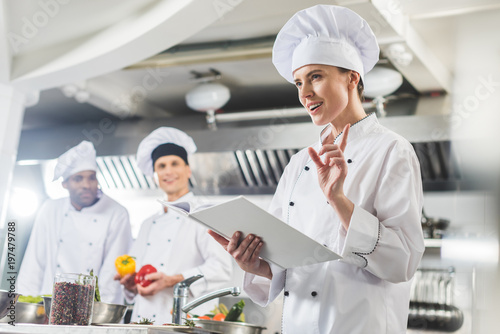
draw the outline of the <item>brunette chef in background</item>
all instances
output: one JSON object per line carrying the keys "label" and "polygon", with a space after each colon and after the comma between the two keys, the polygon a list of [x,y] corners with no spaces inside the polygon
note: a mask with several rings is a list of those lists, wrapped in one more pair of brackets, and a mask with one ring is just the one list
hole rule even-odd
{"label": "brunette chef in background", "polygon": [[[173,303],[173,289],[174,285],[192,276],[200,274],[205,276],[190,286],[190,298],[196,298],[222,287],[230,280],[232,272],[232,259],[210,236],[203,226],[172,210],[167,211],[159,204],[159,211],[144,222],[129,254],[136,258],[136,270],[147,264],[153,265],[159,272],[149,274],[144,278],[153,281],[147,288],[134,283],[134,275],[127,275],[121,278],[127,300],[135,303],[131,320],[133,322],[146,318],[153,320],[157,324],[168,323],[172,321],[171,311]],[[141,141],[137,153],[137,165],[145,175],[153,176],[169,202],[189,202],[193,208],[200,204],[188,187],[191,171],[188,161],[188,156],[196,151],[196,145],[190,136],[178,129],[161,126]],[[194,313],[202,315],[209,312],[218,301],[214,300],[194,309]],[[121,279],[118,274],[115,279]]]}
{"label": "brunette chef in background", "polygon": [[335,6],[319,5],[296,13],[284,26],[277,36],[273,50],[273,63],[281,75],[296,86],[299,99],[315,124],[324,128],[319,141],[294,155],[281,178],[270,208],[270,212],[341,255],[341,260],[284,270],[258,257],[263,244],[259,236],[248,235],[239,243],[240,234],[235,233],[229,241],[211,232],[245,271],[244,289],[255,302],[262,306],[269,304],[284,290],[283,333],[361,334],[372,333],[406,333],[411,280],[419,264],[424,248],[420,219],[423,197],[419,164],[411,144],[400,136],[380,125],[375,114],[366,114],[361,104],[363,77],[378,62],[379,50],[375,36],[365,20],[349,9]]}
{"label": "brunette chef in background", "polygon": [[114,281],[116,257],[127,252],[132,243],[131,228],[127,210],[115,201],[101,192],[96,177],[97,166],[96,161],[96,152],[91,142],[84,141],[59,157],[54,174],[54,180],[63,179],[62,186],[69,191],[69,197],[54,200],[50,199],[46,201],[38,212],[20,270],[18,280],[18,292],[24,295],[33,295],[52,294],[53,281],[56,273],[77,273],[88,274],[92,268],[99,279],[99,285],[102,302],[123,303],[123,295],[119,283]]}

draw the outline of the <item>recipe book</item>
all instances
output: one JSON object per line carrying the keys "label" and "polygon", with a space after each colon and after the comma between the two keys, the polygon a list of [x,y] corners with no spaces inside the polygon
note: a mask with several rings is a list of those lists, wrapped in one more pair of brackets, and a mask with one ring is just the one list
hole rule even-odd
{"label": "recipe book", "polygon": [[237,231],[243,232],[243,237],[251,233],[260,237],[264,243],[260,256],[284,269],[291,268],[340,259],[341,256],[282,221],[242,196],[240,196],[228,201],[215,205],[199,207],[193,210],[188,202],[170,203],[159,199],[163,205],[191,218],[228,239]]}

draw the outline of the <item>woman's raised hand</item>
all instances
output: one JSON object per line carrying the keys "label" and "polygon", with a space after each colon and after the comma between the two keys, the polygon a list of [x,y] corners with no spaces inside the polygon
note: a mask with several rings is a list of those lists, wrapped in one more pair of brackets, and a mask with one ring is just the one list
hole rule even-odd
{"label": "woman's raised hand", "polygon": [[344,181],[347,174],[347,164],[343,154],[347,144],[347,140],[350,128],[350,124],[347,124],[344,128],[341,142],[337,145],[332,143],[325,143],[317,153],[312,147],[309,147],[308,152],[317,169],[319,184],[323,192],[330,203],[334,202],[338,199],[344,197],[343,187]]}

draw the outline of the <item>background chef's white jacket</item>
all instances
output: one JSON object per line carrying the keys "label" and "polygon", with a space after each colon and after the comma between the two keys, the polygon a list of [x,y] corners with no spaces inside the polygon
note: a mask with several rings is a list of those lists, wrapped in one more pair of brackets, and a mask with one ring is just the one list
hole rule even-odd
{"label": "background chef's white jacket", "polygon": [[[283,333],[347,333],[352,334],[381,333],[406,333],[411,279],[418,266],[424,250],[423,236],[420,221],[423,198],[419,162],[410,143],[403,138],[381,126],[374,113],[351,127],[344,155],[348,165],[348,172],[344,186],[344,193],[355,205],[348,231],[344,229],[334,210],[328,203],[318,184],[316,168],[305,149],[293,156],[280,181],[269,211],[304,233],[343,256],[342,261],[334,261],[284,270],[272,265],[273,279],[269,280],[249,274],[245,274],[244,289],[256,303],[263,306],[275,299],[284,288]],[[321,146],[318,142],[314,147],[318,151]]]}
{"label": "background chef's white jacket", "polygon": [[[164,214],[163,207],[161,212],[147,219],[142,225],[138,237],[135,241],[129,255],[136,257],[136,272],[145,264],[151,264],[159,271],[169,275],[182,274],[185,279],[200,274],[205,276],[191,285],[189,298],[188,302],[205,294],[227,286],[232,274],[232,259],[229,255],[207,232],[206,228],[183,215],[171,210]],[[163,290],[152,296],[144,297],[136,294],[131,322],[138,321],[142,318],[154,319],[156,325],[172,322],[172,316],[170,312],[173,304],[173,287]],[[194,309],[191,313],[202,315],[209,312],[219,302],[215,299]],[[189,193],[174,202],[190,202],[192,207],[197,207],[197,202],[193,193]],[[134,301],[133,294],[124,289],[128,302]]]}
{"label": "background chef's white jacket", "polygon": [[131,229],[128,212],[125,208],[109,197],[103,194],[95,204],[78,211],[71,205],[69,197],[53,200],[48,200],[44,203],[36,217],[28,245],[21,266],[17,283],[19,293],[28,295],[52,294],[53,282],[56,273],[89,273],[92,268],[99,279],[99,286],[102,302],[122,304],[124,299],[119,282],[112,279],[116,273],[114,261],[117,257],[126,253],[132,242]]}

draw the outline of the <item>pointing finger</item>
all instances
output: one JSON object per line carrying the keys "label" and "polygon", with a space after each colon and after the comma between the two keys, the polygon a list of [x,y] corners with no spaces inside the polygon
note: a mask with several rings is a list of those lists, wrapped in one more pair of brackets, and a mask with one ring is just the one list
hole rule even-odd
{"label": "pointing finger", "polygon": [[343,131],[342,140],[339,146],[341,151],[344,152],[345,148],[347,144],[347,140],[349,132],[350,126],[349,122],[344,128]]}
{"label": "pointing finger", "polygon": [[318,154],[314,149],[315,148],[309,147],[308,150],[309,155],[314,163],[315,163],[317,167],[321,167],[324,165],[320,158]]}

